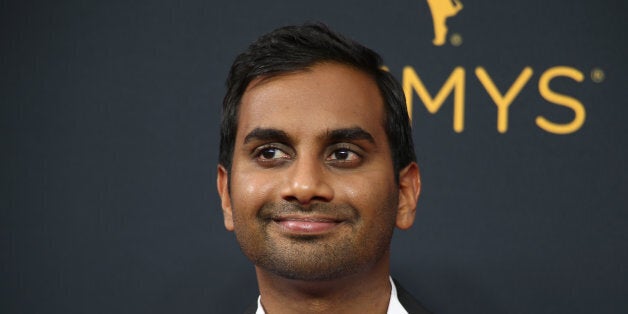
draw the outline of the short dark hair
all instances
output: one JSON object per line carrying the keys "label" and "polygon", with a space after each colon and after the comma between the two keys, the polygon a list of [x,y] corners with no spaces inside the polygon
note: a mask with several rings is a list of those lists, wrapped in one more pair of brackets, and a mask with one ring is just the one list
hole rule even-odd
{"label": "short dark hair", "polygon": [[227,91],[223,101],[219,162],[230,173],[238,123],[238,111],[242,96],[251,81],[260,77],[266,78],[287,73],[301,71],[321,62],[333,62],[354,67],[370,75],[376,82],[383,98],[385,107],[385,118],[384,125],[391,151],[396,178],[401,169],[416,160],[410,124],[403,90],[398,82],[389,72],[382,69],[382,59],[375,51],[332,31],[321,23],[309,23],[299,26],[287,26],[279,28],[259,38],[249,46],[246,51],[237,56],[231,68],[226,82]]}

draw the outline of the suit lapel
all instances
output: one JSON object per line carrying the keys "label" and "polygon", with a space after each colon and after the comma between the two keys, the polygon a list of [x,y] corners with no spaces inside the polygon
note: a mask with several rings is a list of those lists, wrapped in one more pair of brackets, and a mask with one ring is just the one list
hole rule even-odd
{"label": "suit lapel", "polygon": [[430,314],[430,312],[425,309],[414,297],[401,286],[397,280],[393,279],[395,286],[397,290],[397,296],[399,301],[409,314]]}

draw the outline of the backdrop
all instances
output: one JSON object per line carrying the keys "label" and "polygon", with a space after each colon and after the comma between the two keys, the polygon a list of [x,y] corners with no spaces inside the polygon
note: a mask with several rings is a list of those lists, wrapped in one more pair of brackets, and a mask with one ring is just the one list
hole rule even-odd
{"label": "backdrop", "polygon": [[435,313],[628,313],[628,249],[627,114],[627,6],[625,1],[460,0],[340,1],[158,1],[0,1],[0,137],[1,141],[0,218],[1,253],[0,313],[239,313],[258,296],[253,268],[241,253],[232,234],[224,230],[215,184],[220,110],[226,76],[233,58],[261,34],[283,25],[318,20],[382,53],[389,70],[403,83],[410,105],[423,186],[416,225],[407,232],[397,232],[393,241],[392,274]]}

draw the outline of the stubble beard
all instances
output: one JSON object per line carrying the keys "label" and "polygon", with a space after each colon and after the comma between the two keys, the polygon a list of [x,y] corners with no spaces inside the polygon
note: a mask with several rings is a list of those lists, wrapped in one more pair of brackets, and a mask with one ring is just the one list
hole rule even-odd
{"label": "stubble beard", "polygon": [[244,254],[257,266],[284,278],[297,280],[312,281],[321,281],[335,279],[361,272],[370,268],[382,259],[389,249],[394,227],[394,215],[380,221],[381,225],[375,230],[367,230],[357,211],[349,206],[343,207],[323,205],[313,210],[342,212],[353,215],[352,219],[343,223],[340,232],[318,236],[309,236],[281,237],[270,232],[272,220],[266,219],[264,213],[273,212],[284,210],[286,205],[279,206],[271,204],[262,208],[257,226],[259,227],[258,232],[245,232],[250,230],[236,228],[236,237]]}

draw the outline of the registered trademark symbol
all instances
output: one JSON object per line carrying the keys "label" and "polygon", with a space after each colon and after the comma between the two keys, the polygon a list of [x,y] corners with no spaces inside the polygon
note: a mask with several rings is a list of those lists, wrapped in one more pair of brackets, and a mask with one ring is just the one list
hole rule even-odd
{"label": "registered trademark symbol", "polygon": [[461,35],[457,33],[453,33],[450,37],[450,42],[453,46],[457,47],[463,44],[463,40]]}
{"label": "registered trademark symbol", "polygon": [[605,78],[605,74],[603,70],[599,68],[596,67],[591,70],[590,76],[593,82],[598,83],[599,83],[603,82]]}

